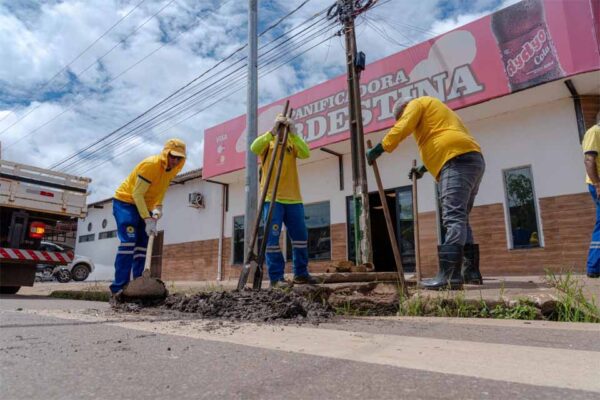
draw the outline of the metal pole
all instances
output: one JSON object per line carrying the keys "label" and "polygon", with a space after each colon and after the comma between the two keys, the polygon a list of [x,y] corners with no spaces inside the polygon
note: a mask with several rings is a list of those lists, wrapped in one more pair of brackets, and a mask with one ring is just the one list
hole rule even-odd
{"label": "metal pole", "polygon": [[345,0],[341,17],[344,24],[348,81],[351,149],[353,179],[355,240],[356,258],[357,264],[372,264],[372,256],[369,198],[366,174],[366,165],[360,89],[359,74],[357,73],[355,61],[357,52],[354,24],[354,4],[352,0]]}
{"label": "metal pole", "polygon": [[257,157],[250,150],[250,146],[257,136],[257,115],[258,93],[257,82],[258,78],[257,71],[257,0],[248,0],[248,69],[246,135],[247,148],[246,155],[246,168],[245,191],[246,202],[245,211],[244,242],[244,254],[248,254],[253,230],[253,222],[258,211],[257,206],[258,179],[257,164]]}

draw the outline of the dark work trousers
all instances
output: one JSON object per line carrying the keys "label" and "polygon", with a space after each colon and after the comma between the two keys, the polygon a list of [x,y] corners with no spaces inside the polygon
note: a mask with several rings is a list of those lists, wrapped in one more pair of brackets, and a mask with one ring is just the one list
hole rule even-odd
{"label": "dark work trousers", "polygon": [[446,230],[444,244],[448,245],[453,244],[463,246],[467,243],[474,243],[471,227],[469,223],[469,214],[473,206],[485,168],[485,162],[481,153],[477,152],[469,152],[453,158],[446,162],[440,172],[438,185],[441,203],[442,222]]}

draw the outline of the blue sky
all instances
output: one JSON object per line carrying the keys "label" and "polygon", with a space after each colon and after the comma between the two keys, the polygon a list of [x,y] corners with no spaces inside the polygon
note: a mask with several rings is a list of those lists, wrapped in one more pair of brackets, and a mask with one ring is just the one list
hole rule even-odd
{"label": "blue sky", "polygon": [[[43,167],[48,167],[103,137],[134,118],[232,53],[246,42],[247,2],[232,0],[213,1],[181,0],[92,0],[28,1],[0,0],[0,97],[0,140],[2,144],[2,158]],[[389,55],[515,2],[510,0],[380,0],[378,6],[357,19],[357,39],[359,48],[367,53],[368,63]],[[190,155],[185,170],[202,167],[203,130],[244,113],[246,94],[240,78],[240,90],[209,108],[211,101],[219,99],[221,94],[206,92],[206,98],[196,106],[196,110],[206,109],[176,126],[168,123],[144,130],[120,145],[73,165],[67,172],[89,176],[93,179],[91,201],[107,198],[135,164],[145,157],[160,151],[163,142],[170,137],[180,137],[188,143]],[[259,80],[260,103],[265,104],[327,80],[345,72],[343,38],[330,37],[336,28],[323,26],[322,44]],[[259,47],[265,44],[333,4],[333,0],[310,0],[297,12],[260,38]],[[274,0],[259,2],[259,31],[264,30],[303,1]],[[288,45],[297,52],[304,38],[292,38]],[[99,36],[121,19],[117,26],[98,41]],[[243,51],[229,61],[242,63]],[[388,37],[383,37],[373,26],[385,31]],[[228,78],[221,78],[215,85],[223,84]],[[101,159],[110,160],[99,165]]]}

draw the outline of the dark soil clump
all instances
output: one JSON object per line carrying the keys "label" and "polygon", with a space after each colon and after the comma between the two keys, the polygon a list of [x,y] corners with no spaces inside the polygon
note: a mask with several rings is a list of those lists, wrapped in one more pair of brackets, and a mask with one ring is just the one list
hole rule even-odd
{"label": "dark soil clump", "polygon": [[174,310],[186,313],[192,313],[203,318],[207,318],[255,322],[285,321],[318,323],[333,316],[334,311],[323,299],[300,295],[292,291],[272,290],[255,291],[249,290],[243,291],[199,293],[191,296],[177,294],[169,296],[165,301],[162,307],[163,309]]}

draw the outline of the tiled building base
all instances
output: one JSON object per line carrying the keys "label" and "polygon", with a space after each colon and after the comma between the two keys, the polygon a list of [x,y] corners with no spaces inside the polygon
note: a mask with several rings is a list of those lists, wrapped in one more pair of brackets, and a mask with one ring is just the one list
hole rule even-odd
{"label": "tiled building base", "polygon": [[[475,207],[471,214],[471,223],[476,241],[480,244],[481,266],[483,275],[542,275],[546,268],[556,271],[567,270],[584,272],[590,236],[595,222],[595,208],[588,192],[540,199],[539,203],[542,223],[543,243],[541,248],[508,250],[504,209],[501,203]],[[163,246],[162,278],[166,280],[216,280],[218,261],[218,239],[204,241],[190,242]],[[437,232],[435,212],[420,213],[420,233],[422,273],[424,277],[433,276],[437,269]],[[333,224],[331,230],[332,260],[311,262],[309,267],[312,272],[325,272],[333,262],[347,260],[346,237],[346,224]],[[231,238],[225,238],[223,244],[222,279],[237,279],[241,265],[232,265]],[[286,272],[291,272],[291,265],[286,265]]]}

